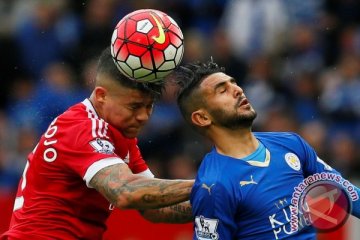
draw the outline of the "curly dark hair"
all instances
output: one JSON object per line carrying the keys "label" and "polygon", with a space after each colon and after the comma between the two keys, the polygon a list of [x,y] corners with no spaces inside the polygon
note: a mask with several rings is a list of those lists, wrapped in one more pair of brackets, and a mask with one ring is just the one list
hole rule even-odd
{"label": "curly dark hair", "polygon": [[155,98],[159,98],[161,95],[164,88],[164,80],[159,81],[150,83],[140,82],[131,79],[122,74],[119,69],[115,65],[113,57],[112,58],[110,47],[107,47],[101,54],[98,63],[97,69],[97,73],[103,73],[108,75],[123,86],[129,88],[139,90],[144,93],[149,94]]}
{"label": "curly dark hair", "polygon": [[207,62],[198,62],[185,64],[177,68],[174,73],[174,78],[176,83],[180,87],[177,98],[177,103],[184,118],[191,126],[191,113],[200,107],[205,103],[197,90],[202,81],[208,76],[214,73],[221,72],[225,72],[225,68],[220,66],[211,59]]}

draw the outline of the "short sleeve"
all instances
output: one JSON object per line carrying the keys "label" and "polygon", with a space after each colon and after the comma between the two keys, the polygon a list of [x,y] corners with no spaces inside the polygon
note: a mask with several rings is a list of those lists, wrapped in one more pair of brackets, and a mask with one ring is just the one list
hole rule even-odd
{"label": "short sleeve", "polygon": [[151,169],[148,169],[144,171],[136,174],[149,178],[154,178],[155,177],[154,174],[149,170]]}
{"label": "short sleeve", "polygon": [[315,150],[302,138],[298,135],[296,135],[296,136],[302,147],[302,151],[303,151],[301,155],[302,157],[302,165],[305,178],[306,177],[317,173],[328,172],[332,172],[339,175],[341,174],[334,169],[318,156]]}
{"label": "short sleeve", "polygon": [[[84,179],[87,184],[96,173],[103,168],[114,164],[125,163],[116,153],[116,148],[121,146],[115,146],[113,139],[104,134],[92,134],[91,130],[94,122],[98,125],[104,125],[103,120],[99,119],[94,119],[91,121],[85,121],[78,124],[71,124],[67,122],[67,127],[60,131],[58,135],[62,136],[61,140],[57,146],[57,152],[61,160],[61,164],[66,170],[74,173]],[[128,147],[124,141],[124,147]],[[113,136],[110,133],[109,136]]]}

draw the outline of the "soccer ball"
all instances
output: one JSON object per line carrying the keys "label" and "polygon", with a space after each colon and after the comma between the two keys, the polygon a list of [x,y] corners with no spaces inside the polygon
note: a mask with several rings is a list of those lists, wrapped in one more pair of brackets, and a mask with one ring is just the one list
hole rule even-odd
{"label": "soccer ball", "polygon": [[162,80],[176,68],[180,63],[182,59],[184,51],[184,41],[182,31],[174,20],[165,13],[158,10],[150,9],[142,9],[130,13],[120,20],[114,30],[111,41],[111,53],[115,63],[121,73],[134,80],[142,82],[154,82]]}

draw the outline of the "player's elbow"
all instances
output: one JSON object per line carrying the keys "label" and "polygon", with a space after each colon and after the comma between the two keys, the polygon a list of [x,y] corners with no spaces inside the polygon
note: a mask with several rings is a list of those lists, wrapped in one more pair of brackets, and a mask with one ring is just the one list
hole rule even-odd
{"label": "player's elbow", "polygon": [[114,197],[116,200],[115,205],[117,208],[124,209],[137,209],[139,210],[149,208],[146,203],[147,203],[148,194],[149,196],[148,190],[149,192],[148,187],[146,187],[143,183],[139,182],[138,183],[139,177],[135,175],[131,175],[133,176],[127,176],[126,183],[116,189],[116,193]]}
{"label": "player's elbow", "polygon": [[125,210],[128,209],[132,209],[143,210],[148,208],[150,207],[147,207],[145,201],[144,203],[143,195],[135,194],[133,194],[129,192],[130,193],[124,193],[118,196],[115,205],[117,208]]}

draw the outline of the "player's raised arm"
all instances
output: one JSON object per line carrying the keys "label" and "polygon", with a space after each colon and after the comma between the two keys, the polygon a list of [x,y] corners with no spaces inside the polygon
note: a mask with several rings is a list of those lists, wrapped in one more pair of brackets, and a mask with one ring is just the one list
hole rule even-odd
{"label": "player's raised arm", "polygon": [[[352,202],[352,206],[351,213],[354,217],[360,218],[360,189],[352,183],[345,179],[341,174],[341,173],[332,167],[319,157],[314,149],[309,144],[309,143],[300,136],[296,134],[292,134],[299,142],[303,149],[303,153],[298,154],[303,157],[302,163],[303,161],[302,167],[304,174],[305,179],[309,180],[311,178],[317,181],[320,179],[326,181],[335,183],[346,191],[347,189],[349,195]],[[323,177],[319,178],[319,176],[324,173]]]}
{"label": "player's raised arm", "polygon": [[153,179],[144,177],[136,174],[133,174],[126,164],[115,164],[99,171],[90,181],[90,186],[94,188],[98,191],[113,204],[117,207],[123,209],[139,209],[160,208],[175,204],[188,200],[194,181],[192,180],[168,180],[153,178]]}

